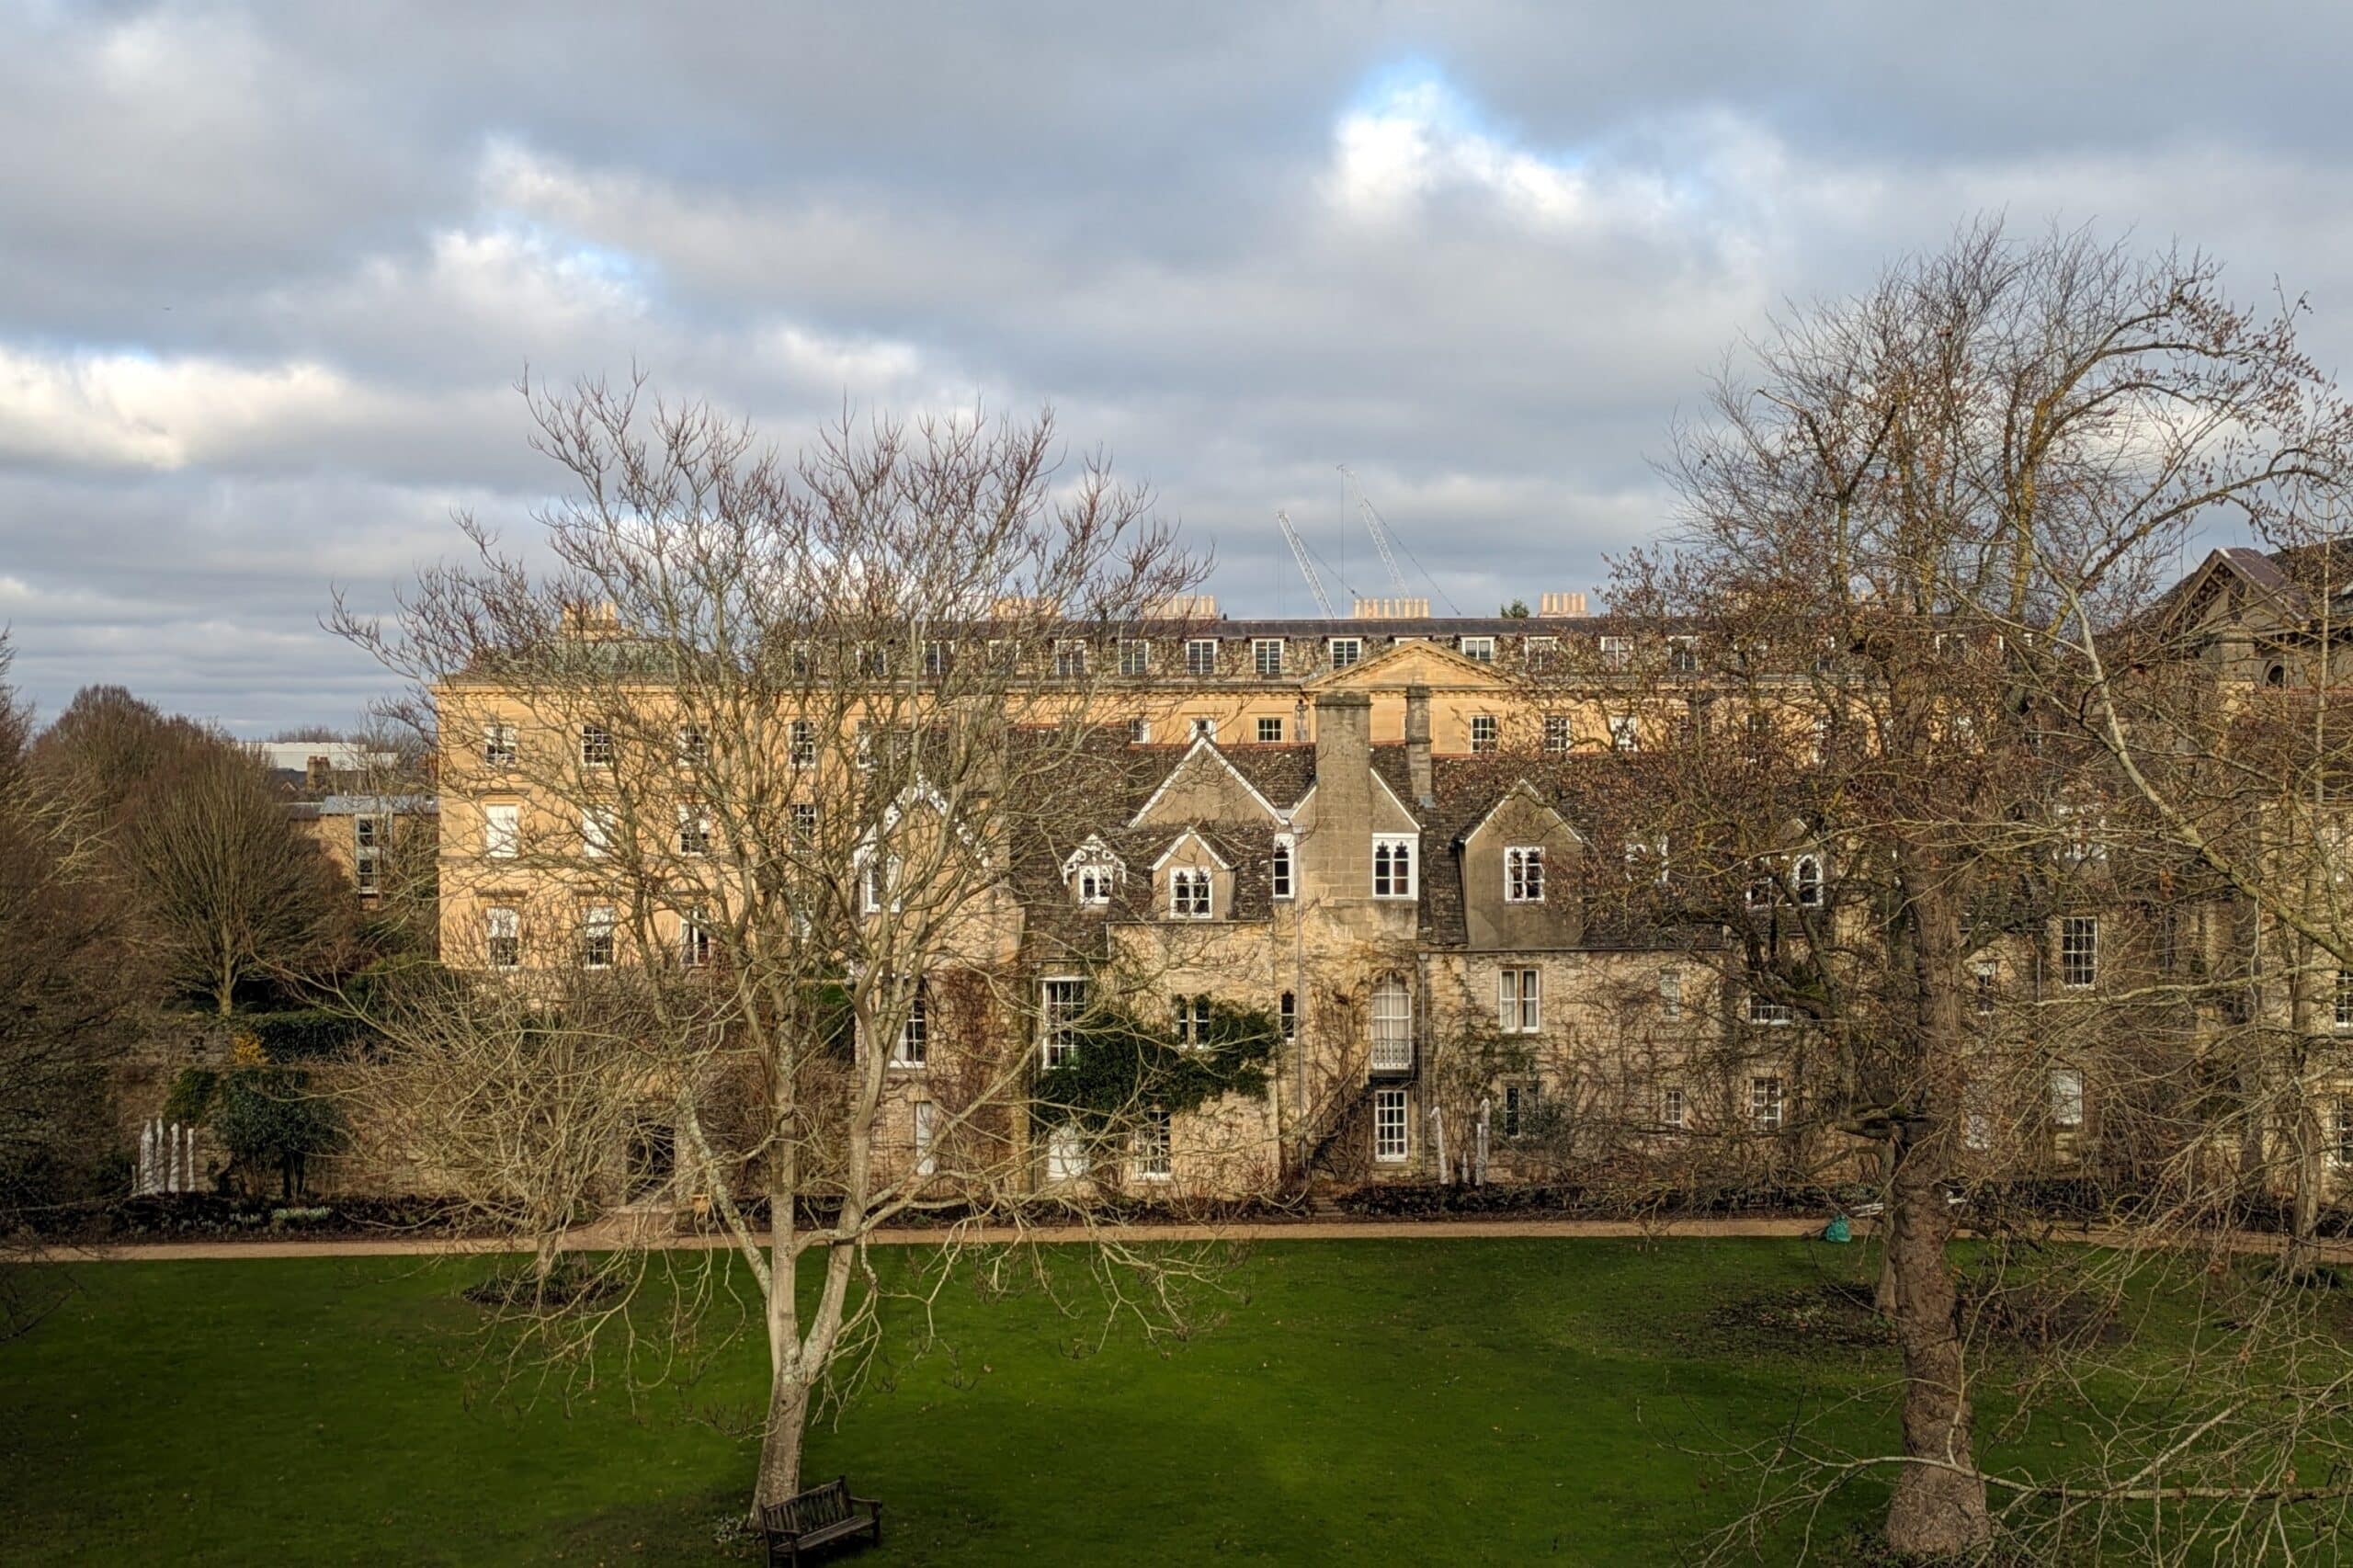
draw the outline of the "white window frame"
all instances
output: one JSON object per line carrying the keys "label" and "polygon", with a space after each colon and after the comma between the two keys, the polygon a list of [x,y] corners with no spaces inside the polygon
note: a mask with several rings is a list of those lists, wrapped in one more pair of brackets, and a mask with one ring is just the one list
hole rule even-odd
{"label": "white window frame", "polygon": [[585,767],[611,767],[614,758],[614,744],[610,725],[603,723],[584,723],[579,728],[579,762]]}
{"label": "white window frame", "polygon": [[711,814],[706,807],[688,802],[677,806],[678,819],[675,840],[676,852],[683,857],[697,858],[707,857],[710,852],[713,826]]}
{"label": "white window frame", "polygon": [[1187,640],[1185,646],[1186,674],[1193,676],[1214,676],[1217,672],[1219,640],[1214,638],[1195,638]]}
{"label": "white window frame", "polygon": [[1610,715],[1607,719],[1611,750],[1623,755],[1632,755],[1640,752],[1640,727],[1638,715]]}
{"label": "white window frame", "polygon": [[1517,1140],[1526,1135],[1529,1129],[1529,1124],[1538,1108],[1540,1097],[1540,1086],[1535,1080],[1518,1080],[1502,1085],[1501,1133],[1506,1140]]}
{"label": "white window frame", "polygon": [[1658,886],[1665,886],[1669,881],[1668,841],[1666,835],[1660,835],[1650,840],[1633,839],[1625,841],[1623,847],[1624,858],[1631,875],[1648,864],[1655,866],[1647,880]]}
{"label": "white window frame", "polygon": [[1363,642],[1361,638],[1348,637],[1333,637],[1327,641],[1327,659],[1330,668],[1336,672],[1350,668],[1363,661]]}
{"label": "white window frame", "polygon": [[1066,638],[1056,640],[1054,646],[1054,674],[1057,679],[1084,679],[1087,674],[1087,645],[1084,639]]}
{"label": "white window frame", "polygon": [[1151,642],[1141,639],[1121,639],[1118,649],[1119,673],[1124,676],[1142,676],[1150,675]]}
{"label": "white window frame", "polygon": [[1480,663],[1494,664],[1495,652],[1495,638],[1491,635],[1472,635],[1458,637],[1458,650],[1462,657]]}
{"label": "white window frame", "polygon": [[860,904],[863,914],[873,915],[883,913],[886,903],[891,912],[897,913],[904,904],[898,885],[904,868],[899,858],[870,850],[859,858]]}
{"label": "white window frame", "polygon": [[913,1173],[917,1179],[929,1179],[938,1174],[938,1161],[936,1144],[937,1108],[929,1099],[910,1101],[912,1142],[915,1155]]}
{"label": "white window frame", "polygon": [[1688,676],[1698,674],[1698,638],[1688,634],[1677,634],[1667,637],[1668,670],[1671,675]]}
{"label": "white window frame", "polygon": [[1574,729],[1573,716],[1563,713],[1548,713],[1543,716],[1543,748],[1548,754],[1565,755],[1574,749]]}
{"label": "white window frame", "polygon": [[1270,898],[1279,901],[1293,901],[1296,897],[1297,873],[1298,865],[1295,835],[1289,833],[1274,835],[1269,870]]}
{"label": "white window frame", "polygon": [[1475,754],[1490,754],[1499,749],[1500,722],[1496,715],[1489,714],[1472,715],[1469,721],[1470,750]]}
{"label": "white window frame", "polygon": [[813,768],[817,764],[818,751],[813,721],[804,718],[797,718],[790,722],[788,735],[789,761],[790,767],[803,770]]}
{"label": "white window frame", "polygon": [[1298,1006],[1296,992],[1286,990],[1279,994],[1278,1008],[1279,1034],[1286,1041],[1296,1040],[1298,1030]]}
{"label": "white window frame", "polygon": [[2338,1032],[2353,1031],[2353,970],[2337,970],[2336,979],[2332,1013],[2333,1028]]}
{"label": "white window frame", "polygon": [[1659,971],[1657,993],[1660,1017],[1665,1020],[1677,1021],[1682,1018],[1685,1002],[1682,968],[1667,965]]}
{"label": "white window frame", "polygon": [[[606,970],[613,966],[617,945],[617,909],[611,904],[593,904],[583,906],[581,920],[581,967],[590,970]],[[602,958],[597,957],[601,937]]]}
{"label": "white window frame", "polygon": [[1977,960],[1971,965],[1972,983],[1972,1006],[1976,1017],[1992,1017],[1997,1010],[1999,974],[1997,964],[1992,960]]}
{"label": "white window frame", "polygon": [[815,839],[819,817],[819,807],[813,801],[796,801],[790,805],[790,832],[792,844],[803,846],[813,844]]}
{"label": "white window frame", "polygon": [[1541,969],[1531,967],[1504,967],[1497,971],[1497,1020],[1500,1032],[1507,1034],[1534,1034],[1541,1031]]}
{"label": "white window frame", "polygon": [[2059,943],[2061,987],[2069,990],[2087,990],[2097,987],[2098,964],[2098,919],[2096,915],[2060,916]]}
{"label": "white window frame", "polygon": [[1065,974],[1040,978],[1040,1043],[1041,1065],[1050,1070],[1062,1064],[1075,1046],[1071,1035],[1089,1006],[1088,982],[1084,975]]}
{"label": "white window frame", "polygon": [[680,965],[686,968],[704,968],[710,963],[712,941],[710,927],[699,912],[680,912],[678,918],[677,944]]}
{"label": "white window frame", "polygon": [[1403,1164],[1410,1158],[1411,1127],[1407,1093],[1403,1087],[1375,1088],[1373,1095],[1373,1159],[1380,1164]]}
{"label": "white window frame", "polygon": [[1524,638],[1522,649],[1522,664],[1529,670],[1549,670],[1558,663],[1558,637],[1554,635],[1530,635]]}
{"label": "white window frame", "polygon": [[1386,1071],[1411,1070],[1414,1050],[1413,991],[1402,975],[1392,972],[1377,977],[1369,994],[1367,1006],[1370,1066]]}
{"label": "white window frame", "polygon": [[1051,1183],[1083,1179],[1091,1174],[1092,1165],[1087,1154],[1085,1137],[1075,1124],[1066,1122],[1056,1126],[1049,1132],[1046,1142],[1046,1179]]}
{"label": "white window frame", "polygon": [[1214,743],[1218,736],[1218,721],[1212,716],[1195,716],[1190,721],[1192,738],[1197,739],[1205,739]]}
{"label": "white window frame", "polygon": [[1769,1000],[1760,992],[1751,990],[1748,994],[1747,1021],[1752,1025],[1769,1028],[1790,1027],[1794,1021],[1794,1010],[1790,1003]]}
{"label": "white window frame", "polygon": [[2353,1096],[2337,1095],[2333,1101],[2327,1152],[2328,1163],[2338,1167],[2353,1165]]}
{"label": "white window frame", "polygon": [[1659,1119],[1661,1126],[1679,1131],[1684,1131],[1688,1125],[1688,1103],[1685,1090],[1680,1085],[1666,1085],[1660,1091]]}
{"label": "white window frame", "polygon": [[[484,909],[485,956],[488,968],[502,971],[513,971],[521,968],[522,949],[519,911],[511,905],[493,905]],[[503,960],[501,943],[512,944],[504,950],[506,955]]]}
{"label": "white window frame", "polygon": [[1279,678],[1285,672],[1286,640],[1280,637],[1268,638],[1253,638],[1252,642],[1252,666],[1254,675],[1260,678]]}
{"label": "white window frame", "polygon": [[2080,1129],[2085,1123],[2085,1079],[2081,1069],[2061,1064],[2052,1068],[2049,1076],[2050,1119],[2053,1128]]}
{"label": "white window frame", "polygon": [[496,767],[510,767],[516,764],[517,757],[517,727],[510,722],[494,721],[484,724],[483,728],[482,759],[485,766]]}
{"label": "white window frame", "polygon": [[919,982],[912,992],[906,1015],[902,1020],[891,1059],[892,1066],[920,1070],[928,1066],[928,1002],[926,988]]}
{"label": "white window frame", "polygon": [[1796,856],[1792,860],[1791,881],[1795,904],[1803,907],[1821,907],[1825,888],[1823,858],[1819,854],[1806,853]]}
{"label": "white window frame", "polygon": [[1786,1116],[1786,1097],[1784,1082],[1779,1074],[1756,1074],[1750,1078],[1750,1119],[1753,1127],[1760,1132],[1777,1132],[1784,1127]]}
{"label": "white window frame", "polygon": [[1187,866],[1169,869],[1167,917],[1176,920],[1206,920],[1213,917],[1215,900],[1211,869],[1205,866]]}
{"label": "white window frame", "polygon": [[381,894],[382,857],[389,819],[379,814],[362,812],[353,816],[354,879],[356,890],[361,897],[373,897]]}
{"label": "white window frame", "polygon": [[1129,731],[1129,744],[1150,744],[1152,738],[1152,723],[1148,718],[1131,718]]}
{"label": "white window frame", "polygon": [[1634,651],[1634,639],[1621,635],[1600,635],[1597,640],[1597,650],[1601,665],[1605,670],[1622,671],[1631,666]]}
{"label": "white window frame", "polygon": [[1104,906],[1108,904],[1117,881],[1116,863],[1107,858],[1097,858],[1084,861],[1077,867],[1074,881],[1074,891],[1077,901],[1082,906]]}
{"label": "white window frame", "polygon": [[922,659],[923,675],[927,678],[937,678],[948,674],[950,667],[949,645],[941,640],[927,640],[923,643]]}
{"label": "white window frame", "polygon": [[1506,903],[1539,904],[1546,903],[1545,852],[1543,846],[1510,846],[1506,848],[1504,863],[1504,897]]}
{"label": "white window frame", "polygon": [[677,727],[676,736],[676,759],[683,766],[694,766],[708,762],[710,756],[710,735],[707,728],[699,723],[687,723]]}
{"label": "white window frame", "polygon": [[1152,1107],[1144,1110],[1133,1135],[1133,1153],[1137,1179],[1142,1182],[1162,1183],[1173,1180],[1173,1115],[1163,1108]]}
{"label": "white window frame", "polygon": [[608,804],[593,804],[583,809],[580,823],[582,854],[585,858],[606,858],[612,855],[618,834],[617,809]]}
{"label": "white window frame", "polygon": [[1264,744],[1281,744],[1284,740],[1284,720],[1279,716],[1262,716],[1256,718],[1255,725],[1256,743]]}
{"label": "white window frame", "polygon": [[[1377,899],[1411,900],[1418,897],[1418,835],[1404,834],[1373,834],[1372,838],[1372,896]],[[1394,870],[1402,858],[1405,872],[1401,888]]]}
{"label": "white window frame", "polygon": [[1206,1042],[1211,1020],[1211,996],[1205,993],[1188,994],[1179,994],[1173,998],[1173,1013],[1176,1042],[1181,1046],[1198,1048]]}
{"label": "white window frame", "polygon": [[491,802],[483,807],[483,857],[494,859],[512,859],[519,857],[521,832],[520,815],[521,806],[517,802]]}

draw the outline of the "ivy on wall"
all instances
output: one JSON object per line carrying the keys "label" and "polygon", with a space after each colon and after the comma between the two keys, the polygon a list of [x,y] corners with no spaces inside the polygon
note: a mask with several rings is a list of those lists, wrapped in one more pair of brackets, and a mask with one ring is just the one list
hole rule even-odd
{"label": "ivy on wall", "polygon": [[1206,1016],[1196,1014],[1189,1039],[1180,1040],[1174,1020],[1165,1027],[1153,1026],[1125,1006],[1101,1002],[1070,1027],[1072,1048],[1062,1062],[1041,1074],[1032,1107],[1040,1125],[1074,1123],[1085,1132],[1100,1134],[1147,1106],[1177,1115],[1228,1094],[1265,1095],[1268,1064],[1281,1041],[1277,1018],[1268,1010],[1241,1007],[1207,996],[1180,998],[1177,1006],[1206,1005]]}

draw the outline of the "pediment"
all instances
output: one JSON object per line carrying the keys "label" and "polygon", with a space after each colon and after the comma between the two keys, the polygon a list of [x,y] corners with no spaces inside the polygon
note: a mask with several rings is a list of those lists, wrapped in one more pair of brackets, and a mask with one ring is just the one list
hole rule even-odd
{"label": "pediment", "polygon": [[1345,670],[1330,672],[1305,684],[1310,691],[1394,691],[1415,684],[1437,690],[1508,691],[1509,684],[1491,666],[1430,641],[1415,640],[1398,643]]}

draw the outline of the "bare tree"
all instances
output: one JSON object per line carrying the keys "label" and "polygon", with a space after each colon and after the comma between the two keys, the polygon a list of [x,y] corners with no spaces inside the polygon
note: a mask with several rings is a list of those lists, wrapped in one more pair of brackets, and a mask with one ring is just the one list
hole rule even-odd
{"label": "bare tree", "polygon": [[[541,516],[540,575],[468,519],[472,562],[426,574],[391,628],[338,611],[336,625],[417,684],[415,722],[438,728],[441,752],[443,958],[460,973],[423,975],[371,1006],[388,1058],[367,1096],[432,1170],[533,1246],[548,1278],[563,1229],[585,1208],[651,1187],[708,1214],[757,1285],[771,1374],[755,1502],[796,1491],[805,1425],[821,1395],[855,1388],[887,1290],[867,1251],[877,1228],[914,1216],[1018,1221],[1070,1172],[1040,1147],[1029,1087],[1096,1006],[1075,990],[1039,992],[1019,898],[1025,868],[1056,865],[1094,806],[1116,794],[1097,742],[1111,718],[1095,694],[1113,671],[1112,643],[1196,582],[1200,569],[1098,460],[1063,469],[1051,423],[967,418],[832,429],[794,458],[705,406],[654,407],[635,385],[529,397],[540,448],[573,479],[574,494]],[[1097,1267],[1126,1305],[1165,1313],[1187,1263],[1105,1245]],[[586,1312],[574,1290],[523,1308],[534,1334],[576,1349],[627,1316],[613,1298]],[[639,1278],[645,1256],[624,1232],[608,1278]],[[1122,1142],[1126,1122],[1097,1107],[1098,1141]]]}
{"label": "bare tree", "polygon": [[1623,682],[1631,739],[1672,759],[1662,772],[1687,895],[1740,933],[1748,1025],[1811,1024],[1811,1124],[1880,1145],[1887,1187],[1889,1283],[1904,1369],[1901,1451],[1883,1460],[1894,1477],[1885,1535],[1904,1551],[1954,1552],[1984,1547],[1995,1526],[1975,1450],[1974,1367],[1949,1243],[1990,1074],[1975,1017],[2031,965],[2034,1028],[2016,1041],[2040,1072],[2088,1049],[2081,1031],[2129,1020],[2151,862],[2116,845],[2144,824],[2052,709],[2063,693],[2044,653],[2071,620],[2127,619],[2149,606],[2183,530],[2208,506],[2251,500],[2302,465],[2309,373],[2287,329],[2230,306],[2202,257],[2137,257],[2075,233],[2019,244],[1986,222],[1897,267],[1858,299],[1793,311],[1750,349],[1755,381],[1722,381],[1707,423],[1683,432],[1671,472],[1686,505],[1678,547],[1624,563],[1615,603],[1653,631],[1656,667],[1684,672],[1679,682]]}
{"label": "bare tree", "polygon": [[[102,878],[95,821],[74,803],[41,790],[27,764],[28,714],[4,682],[11,650],[0,637],[0,1256],[28,1244],[74,1206],[104,1195],[115,1148],[108,1075],[119,1033],[144,997],[142,968],[124,949],[124,908]],[[40,1287],[50,1271],[8,1270],[0,1287],[0,1339],[23,1332],[56,1297]]]}
{"label": "bare tree", "polygon": [[341,891],[333,867],[315,845],[293,828],[283,801],[256,761],[225,742],[207,737],[186,747],[153,777],[120,831],[122,855],[142,909],[146,938],[167,979],[207,1000],[222,1017],[233,1012],[240,987],[267,977],[305,975],[318,968],[341,937]]}

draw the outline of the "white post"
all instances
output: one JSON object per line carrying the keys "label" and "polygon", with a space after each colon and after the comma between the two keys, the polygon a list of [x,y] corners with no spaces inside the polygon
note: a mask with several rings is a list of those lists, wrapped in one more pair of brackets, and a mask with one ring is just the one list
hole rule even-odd
{"label": "white post", "polygon": [[1487,1176],[1489,1158],[1491,1100],[1483,1095],[1480,1104],[1476,1131],[1474,1170],[1474,1185],[1483,1186]]}
{"label": "white post", "polygon": [[135,1192],[139,1195],[146,1195],[154,1191],[154,1155],[157,1122],[152,1121],[142,1126]]}

